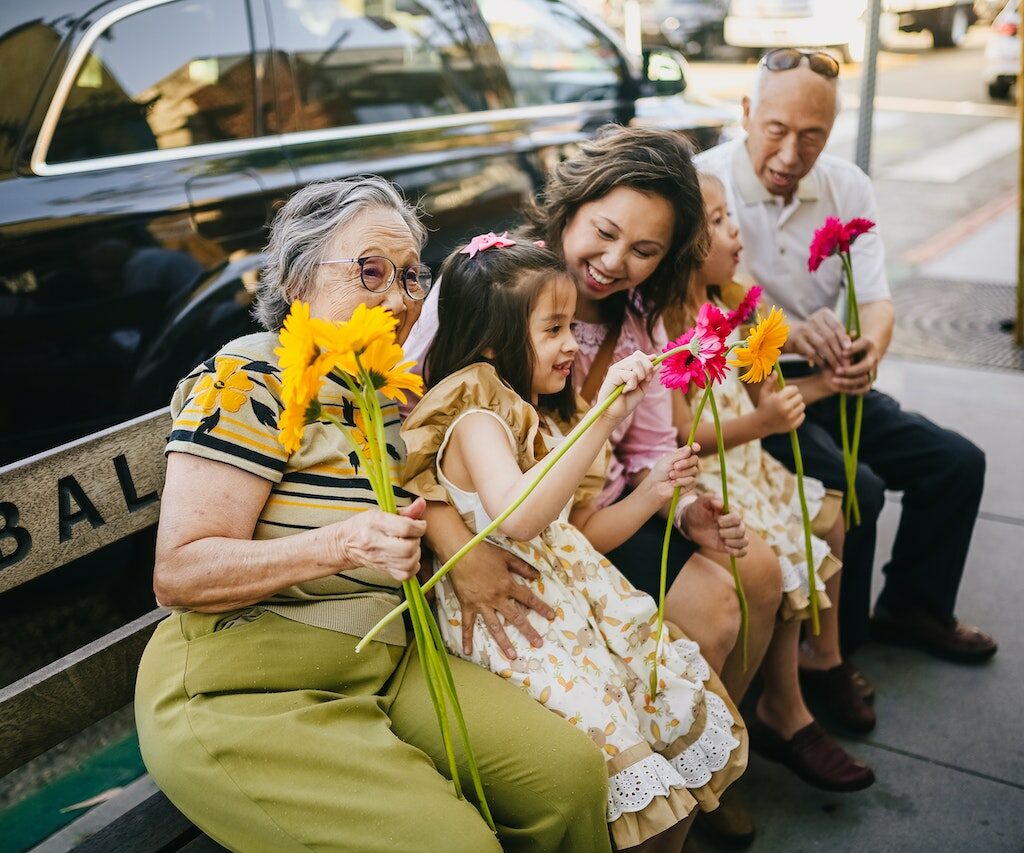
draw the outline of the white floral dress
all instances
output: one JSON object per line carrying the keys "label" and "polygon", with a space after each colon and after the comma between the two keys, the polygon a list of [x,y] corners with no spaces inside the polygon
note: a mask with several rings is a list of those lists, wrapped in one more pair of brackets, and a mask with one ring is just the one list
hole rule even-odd
{"label": "white floral dress", "polygon": [[[766,541],[776,553],[781,567],[783,596],[779,615],[786,620],[798,620],[810,617],[809,589],[802,516],[795,475],[762,448],[760,441],[756,439],[727,449],[725,454],[730,504],[740,512],[746,527]],[[839,516],[842,496],[840,492],[826,489],[821,481],[805,476],[804,483],[809,515],[812,521],[812,550],[820,608],[830,607],[831,603],[824,591],[824,582],[840,570],[842,564],[821,536],[828,532]],[[755,406],[734,368],[714,390],[721,420],[726,421],[747,415],[755,411]],[[702,456],[697,490],[721,496],[720,464],[717,453]],[[706,405],[701,418],[703,423],[714,424],[710,405]],[[737,330],[729,339],[730,345],[740,339],[741,331]],[[701,392],[699,388],[691,400],[691,406],[695,405]]]}
{"label": "white floral dress", "polygon": [[[538,569],[540,579],[526,584],[557,613],[551,623],[531,611],[527,618],[546,640],[540,649],[533,648],[516,632],[512,632],[517,658],[510,662],[479,620],[474,627],[472,660],[520,686],[544,705],[590,735],[606,755],[609,777],[608,817],[617,847],[634,846],[684,819],[698,803],[705,810],[716,808],[721,791],[742,773],[746,763],[746,734],[739,714],[693,642],[666,627],[661,646],[658,696],[651,702],[647,690],[655,649],[656,602],[636,588],[567,521],[568,506],[560,518],[529,542],[516,542],[496,532],[489,539]],[[459,489],[445,478],[439,467],[450,433],[461,416],[483,410],[503,423],[523,471],[531,467],[553,441],[544,438],[536,411],[499,380],[491,365],[477,364],[455,373],[430,391],[411,413],[402,430],[408,448],[407,489],[431,499],[452,502],[474,532],[490,523],[477,494]],[[444,639],[453,653],[462,656],[461,608],[448,580],[438,583],[438,615]],[[588,488],[595,495],[603,478],[597,476]]]}

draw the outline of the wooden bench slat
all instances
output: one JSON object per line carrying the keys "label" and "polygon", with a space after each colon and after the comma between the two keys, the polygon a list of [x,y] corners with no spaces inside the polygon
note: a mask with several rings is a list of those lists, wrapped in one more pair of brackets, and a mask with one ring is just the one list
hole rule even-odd
{"label": "wooden bench slat", "polygon": [[207,836],[202,834],[190,842],[180,849],[181,853],[226,853],[226,849]]}
{"label": "wooden bench slat", "polygon": [[79,853],[160,853],[179,849],[197,838],[201,833],[167,798],[162,792],[158,791],[85,840],[72,850]]}
{"label": "wooden bench slat", "polygon": [[159,515],[159,495],[163,486],[166,464],[162,453],[172,424],[168,407],[19,462],[0,467],[0,592],[13,588],[155,523]]}
{"label": "wooden bench slat", "polygon": [[167,611],[158,608],[117,630],[0,690],[0,776],[7,773],[132,701],[139,661],[145,646],[157,623],[167,615]]}

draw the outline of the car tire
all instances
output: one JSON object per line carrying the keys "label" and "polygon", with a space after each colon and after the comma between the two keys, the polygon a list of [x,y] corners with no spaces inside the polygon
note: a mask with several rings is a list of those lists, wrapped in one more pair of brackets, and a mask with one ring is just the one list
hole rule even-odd
{"label": "car tire", "polygon": [[947,9],[938,17],[938,23],[930,27],[933,37],[933,46],[938,47],[959,47],[964,43],[970,22],[969,12],[965,6],[957,5]]}
{"label": "car tire", "polygon": [[997,79],[988,83],[987,89],[990,98],[998,100],[1005,100],[1009,98],[1010,92],[1012,85],[1012,81],[1005,79]]}

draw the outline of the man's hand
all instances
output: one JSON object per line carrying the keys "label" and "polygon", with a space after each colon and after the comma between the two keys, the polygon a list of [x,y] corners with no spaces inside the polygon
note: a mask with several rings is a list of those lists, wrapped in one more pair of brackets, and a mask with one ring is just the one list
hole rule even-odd
{"label": "man's hand", "polygon": [[472,651],[472,638],[477,616],[481,616],[488,630],[509,660],[516,659],[515,648],[505,632],[503,622],[513,624],[533,647],[540,647],[544,641],[526,618],[526,609],[531,609],[550,621],[555,615],[551,607],[534,594],[527,586],[514,580],[513,573],[531,581],[540,576],[536,570],[510,553],[488,542],[480,542],[447,574],[460,604],[464,654],[468,656]]}
{"label": "man's hand", "polygon": [[870,337],[862,336],[853,341],[846,360],[834,372],[833,383],[839,392],[851,395],[865,395],[869,392],[875,379],[880,359],[880,349]]}
{"label": "man's hand", "polygon": [[723,514],[723,505],[721,500],[710,495],[701,495],[697,500],[684,509],[681,520],[682,527],[693,542],[700,546],[737,557],[745,556],[748,546],[748,541],[745,528],[739,515],[734,512]]}
{"label": "man's hand", "polygon": [[785,347],[785,351],[799,354],[816,364],[826,364],[834,370],[839,368],[845,358],[849,356],[853,343],[839,319],[831,309],[822,308],[809,316],[806,321],[800,322],[791,321],[789,338]]}

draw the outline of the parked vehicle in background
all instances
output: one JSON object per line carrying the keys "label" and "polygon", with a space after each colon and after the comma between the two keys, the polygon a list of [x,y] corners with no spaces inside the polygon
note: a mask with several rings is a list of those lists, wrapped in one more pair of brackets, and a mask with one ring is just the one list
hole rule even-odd
{"label": "parked vehicle in background", "polygon": [[1019,0],[1010,0],[996,17],[992,25],[985,51],[985,60],[984,71],[989,97],[996,99],[1004,99],[1008,98],[1021,70],[1021,56]]}
{"label": "parked vehicle in background", "polygon": [[0,320],[6,404],[0,408],[0,464],[30,455],[167,403],[177,379],[226,341],[252,329],[249,312],[269,220],[280,201],[308,181],[375,172],[392,179],[422,205],[432,235],[423,260],[436,265],[467,234],[507,227],[524,200],[542,185],[546,168],[605,123],[633,121],[638,99],[664,98],[668,124],[706,146],[717,142],[725,121],[687,111],[684,73],[669,53],[654,56],[661,75],[657,97],[615,35],[566,0],[187,0],[35,0],[0,4],[0,64],[7,80],[0,106]]}
{"label": "parked vehicle in background", "polygon": [[975,0],[974,5],[975,14],[979,22],[986,23],[991,23],[997,15],[1006,5],[1006,0]]}
{"label": "parked vehicle in background", "polygon": [[862,17],[866,7],[866,0],[732,0],[724,26],[724,38],[728,45],[745,48],[754,53],[777,47],[827,47],[837,49],[846,61],[858,61],[863,57],[864,37]]}
{"label": "parked vehicle in background", "polygon": [[907,32],[918,32],[926,30],[932,33],[934,47],[958,47],[963,44],[969,27],[979,19],[973,0],[883,0],[883,7],[886,12],[897,15],[897,26],[899,30]]}
{"label": "parked vehicle in background", "polygon": [[654,0],[651,4],[641,6],[641,20],[642,38],[645,45],[664,45],[675,48],[685,56],[707,58],[711,56],[716,48],[724,43],[724,23],[729,7],[729,0]]}
{"label": "parked vehicle in background", "polygon": [[[726,44],[756,51],[779,47],[835,48],[846,61],[862,61],[865,48],[865,24],[869,0],[733,0],[723,29]],[[960,46],[969,26],[977,19],[972,0],[882,0],[881,37],[896,30],[914,32],[927,29],[932,33],[935,46]]]}

